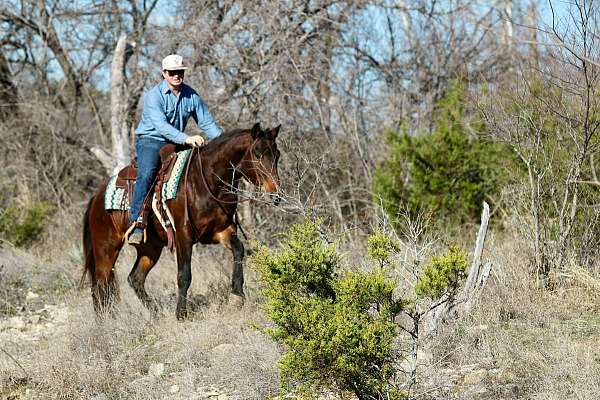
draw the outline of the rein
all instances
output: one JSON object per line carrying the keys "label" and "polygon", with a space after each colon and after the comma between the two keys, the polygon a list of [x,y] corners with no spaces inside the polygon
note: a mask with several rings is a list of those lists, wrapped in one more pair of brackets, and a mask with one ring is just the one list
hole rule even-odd
{"label": "rein", "polygon": [[[197,150],[198,157],[200,168],[200,174],[202,178],[204,184],[206,188],[212,199],[216,201],[220,204],[235,204],[250,200],[249,198],[233,201],[228,201],[217,198],[212,191],[209,186],[205,175],[203,171],[203,167],[201,155],[201,148],[195,148],[191,151]],[[255,139],[250,147],[246,151],[242,157],[242,161],[245,158],[249,151],[253,150],[257,143],[259,139]],[[190,162],[191,165],[191,159]]]}
{"label": "rein", "polygon": [[212,199],[216,201],[219,205],[224,204],[236,204],[242,201],[229,201],[220,199],[216,197],[210,188],[203,170],[203,167],[202,160],[200,152],[200,148],[194,148],[194,150],[198,150],[197,155],[198,153],[198,161],[200,168],[200,174],[202,178],[202,180],[208,192]]}

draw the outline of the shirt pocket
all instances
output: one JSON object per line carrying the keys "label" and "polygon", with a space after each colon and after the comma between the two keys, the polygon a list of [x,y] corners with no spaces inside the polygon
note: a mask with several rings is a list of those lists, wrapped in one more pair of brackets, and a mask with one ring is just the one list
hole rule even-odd
{"label": "shirt pocket", "polygon": [[165,115],[167,119],[168,122],[172,124],[174,119],[175,113],[175,109],[176,108],[167,106],[165,110]]}
{"label": "shirt pocket", "polygon": [[183,116],[186,121],[194,111],[193,105],[189,104],[188,104],[183,107]]}

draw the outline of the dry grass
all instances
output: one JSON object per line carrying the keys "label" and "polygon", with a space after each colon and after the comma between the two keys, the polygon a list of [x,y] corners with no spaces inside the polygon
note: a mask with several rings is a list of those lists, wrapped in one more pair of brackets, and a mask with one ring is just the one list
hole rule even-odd
{"label": "dry grass", "polygon": [[[172,256],[166,253],[148,279],[147,289],[163,306],[163,313],[152,320],[125,282],[134,255],[130,248],[125,249],[117,265],[117,274],[121,285],[122,299],[114,316],[100,323],[95,320],[88,290],[79,291],[75,288],[81,272],[78,224],[74,222],[47,235],[46,246],[26,252],[6,247],[0,249],[0,264],[5,265],[0,284],[0,398],[23,399],[184,399],[197,398],[264,399],[278,393],[277,361],[282,352],[259,329],[267,323],[257,305],[256,277],[246,269],[250,303],[241,310],[229,309],[225,302],[229,284],[230,254],[218,248],[198,248],[194,257],[191,295],[196,304],[192,319],[182,323],[175,320],[175,266]],[[489,236],[484,257],[494,263],[493,274],[478,303],[471,313],[424,343],[417,391],[422,399],[595,399],[600,391],[600,316],[599,276],[573,266],[557,274],[558,289],[551,292],[539,289],[532,278],[525,243],[508,232]]]}
{"label": "dry grass", "polygon": [[[259,330],[265,323],[259,309],[250,300],[242,310],[229,308],[223,301],[226,297],[230,271],[217,267],[220,256],[229,261],[231,254],[216,249],[198,250],[193,263],[194,278],[190,292],[195,303],[193,316],[186,322],[176,322],[174,314],[176,268],[172,256],[166,253],[148,279],[147,289],[163,306],[162,314],[152,319],[125,282],[133,257],[133,250],[126,248],[116,264],[122,299],[114,316],[100,323],[95,320],[88,288],[78,292],[76,286],[82,270],[76,256],[81,250],[76,243],[62,250],[40,248],[32,250],[37,256],[7,247],[0,249],[0,264],[4,264],[1,300],[12,307],[0,317],[0,398],[79,399],[126,399],[203,398],[213,395],[231,399],[262,399],[277,393],[278,386],[277,360],[280,356],[279,349]],[[62,242],[77,243],[73,239]],[[249,280],[252,285],[252,272]]]}
{"label": "dry grass", "polygon": [[[183,323],[175,323],[174,317],[166,316],[152,322],[134,309],[120,310],[115,317],[100,324],[91,319],[89,306],[83,305],[71,315],[59,335],[54,336],[46,347],[36,352],[32,363],[23,362],[24,367],[32,377],[30,383],[40,394],[39,398],[54,398],[57,392],[63,398],[84,399],[103,394],[108,398],[130,398],[151,399],[200,397],[212,387],[231,398],[263,398],[275,391],[277,387],[277,376],[274,366],[279,353],[250,323],[254,316],[254,310],[249,308],[242,311],[225,313],[219,309],[209,309],[193,320]],[[158,375],[150,373],[152,365],[162,364],[164,372]],[[179,390],[173,394],[175,384]]]}
{"label": "dry grass", "polygon": [[[598,277],[579,269],[563,274],[561,283],[555,291],[549,291],[538,288],[528,263],[526,244],[506,232],[489,238],[485,257],[494,263],[493,276],[473,312],[432,340],[434,362],[439,368],[426,370],[424,377],[429,386],[423,389],[429,390],[438,385],[434,393],[452,395],[467,399],[596,399],[600,390],[600,348],[596,345],[600,339],[600,294],[597,290]],[[450,373],[451,379],[435,379],[439,371]]]}

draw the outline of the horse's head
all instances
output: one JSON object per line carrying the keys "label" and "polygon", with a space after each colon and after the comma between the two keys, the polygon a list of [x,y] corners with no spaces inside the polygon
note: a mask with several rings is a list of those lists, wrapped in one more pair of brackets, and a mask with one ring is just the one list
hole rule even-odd
{"label": "horse's head", "polygon": [[251,130],[252,142],[244,160],[244,176],[253,184],[262,188],[265,192],[270,194],[275,206],[279,203],[281,199],[277,193],[279,189],[278,162],[280,153],[277,147],[276,139],[282,125],[270,129],[262,130],[259,123],[256,123]]}

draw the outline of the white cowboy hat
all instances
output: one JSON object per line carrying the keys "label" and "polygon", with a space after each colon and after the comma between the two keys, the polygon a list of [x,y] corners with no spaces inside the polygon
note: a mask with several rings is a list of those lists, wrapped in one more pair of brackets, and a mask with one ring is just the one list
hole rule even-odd
{"label": "white cowboy hat", "polygon": [[162,60],[162,70],[184,70],[188,68],[184,65],[182,56],[176,54],[172,54],[167,56]]}

